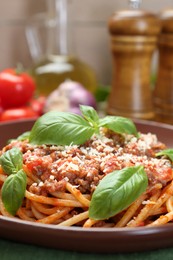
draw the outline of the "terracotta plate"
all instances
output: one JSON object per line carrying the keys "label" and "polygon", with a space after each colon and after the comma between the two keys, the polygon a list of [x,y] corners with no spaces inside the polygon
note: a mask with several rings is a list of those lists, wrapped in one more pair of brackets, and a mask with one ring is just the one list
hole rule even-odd
{"label": "terracotta plate", "polygon": [[[12,219],[0,216],[0,237],[21,242],[67,250],[71,250],[85,252],[103,252],[107,253],[118,252],[134,252],[169,247],[173,246],[173,224],[168,224],[163,226],[155,227],[124,228],[112,229],[101,228],[85,229],[72,227],[68,228],[58,228],[52,225],[45,225]],[[138,130],[145,133],[147,132],[156,133],[161,141],[165,142],[169,147],[173,147],[173,126],[164,125],[152,122],[142,121],[136,121],[136,123]],[[32,121],[22,121],[18,122],[5,124],[0,124],[0,147],[2,147],[8,139],[14,138],[25,131],[30,130],[34,122]]]}

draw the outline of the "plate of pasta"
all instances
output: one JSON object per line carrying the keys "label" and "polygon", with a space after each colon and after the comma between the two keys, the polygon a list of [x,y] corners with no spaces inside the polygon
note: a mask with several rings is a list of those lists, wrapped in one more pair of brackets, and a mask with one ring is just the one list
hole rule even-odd
{"label": "plate of pasta", "polygon": [[135,120],[114,116],[99,117],[97,113],[92,107],[80,106],[81,115],[64,112],[51,111],[45,114],[35,121],[29,120],[22,120],[17,122],[5,123],[0,124],[0,225],[0,237],[17,241],[61,249],[88,252],[129,252],[147,250],[169,247],[173,246],[173,148],[173,126],[149,121]]}

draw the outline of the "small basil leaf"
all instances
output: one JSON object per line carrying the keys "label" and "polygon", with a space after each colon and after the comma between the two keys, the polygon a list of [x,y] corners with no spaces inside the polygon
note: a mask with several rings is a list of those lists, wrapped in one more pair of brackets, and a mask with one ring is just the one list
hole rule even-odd
{"label": "small basil leaf", "polygon": [[133,167],[128,167],[118,171],[114,171],[103,178],[98,185],[92,196],[91,203],[89,209],[89,217],[93,219],[98,220],[107,219],[115,215],[125,209],[133,202],[146,190],[148,183],[148,179],[143,167],[144,166],[135,166]]}
{"label": "small basil leaf", "polygon": [[20,207],[22,204],[23,199],[25,195],[26,187],[27,180],[25,172],[22,169],[15,174],[12,174],[8,176],[4,183],[2,187],[2,200],[5,208],[10,214],[15,215],[17,211]]}
{"label": "small basil leaf", "polygon": [[167,156],[173,163],[173,149],[166,149],[162,151],[161,151],[157,153],[156,152],[156,157],[163,156]]}
{"label": "small basil leaf", "polygon": [[17,137],[17,140],[22,141],[27,140],[25,139],[29,139],[30,133],[30,131],[27,131],[23,133]]}
{"label": "small basil leaf", "polygon": [[80,105],[80,109],[84,118],[88,121],[92,123],[93,125],[97,127],[99,122],[99,117],[96,110],[93,107],[89,106]]}
{"label": "small basil leaf", "polygon": [[124,133],[128,134],[132,134],[138,137],[139,136],[135,125],[132,120],[127,118],[116,116],[107,116],[104,118],[100,119],[99,127],[105,127],[119,134],[123,134]]}
{"label": "small basil leaf", "polygon": [[52,111],[45,114],[38,119],[31,130],[29,141],[30,143],[39,145],[41,144],[60,145],[81,144],[83,143],[91,137],[95,131],[95,130],[85,119],[78,115],[67,112],[62,112]]}
{"label": "small basil leaf", "polygon": [[25,132],[20,135],[15,139],[9,139],[7,143],[8,144],[15,140],[23,141],[27,139],[29,139],[30,131],[26,131],[28,132]]}
{"label": "small basil leaf", "polygon": [[17,173],[20,169],[22,169],[23,162],[23,158],[22,153],[19,148],[15,147],[13,147],[13,148],[7,151],[3,154],[1,155],[0,159],[0,163],[2,167],[2,168],[5,173],[10,175],[11,174]]}

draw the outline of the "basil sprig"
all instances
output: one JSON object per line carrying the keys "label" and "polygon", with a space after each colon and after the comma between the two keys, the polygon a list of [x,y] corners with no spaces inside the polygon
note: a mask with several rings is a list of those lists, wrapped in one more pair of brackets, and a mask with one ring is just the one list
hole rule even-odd
{"label": "basil sprig", "polygon": [[9,175],[3,184],[2,189],[2,200],[5,208],[10,214],[15,215],[17,211],[22,204],[23,199],[25,194],[27,179],[26,175],[22,168],[23,162],[23,157],[21,152],[19,148],[15,147],[11,149],[2,154],[0,158],[0,163],[4,172]]}
{"label": "basil sprig", "polygon": [[60,112],[52,111],[47,113],[38,119],[34,125],[32,129],[30,134],[29,141],[30,143],[35,144],[42,145],[40,144],[60,145],[81,144],[85,142],[87,140],[93,135],[95,131],[93,127],[90,123],[80,116],[76,114],[74,114],[67,112]]}
{"label": "basil sprig", "polygon": [[22,203],[23,199],[25,195],[26,185],[26,175],[24,171],[23,170],[19,170],[16,174],[9,175],[7,179],[5,181],[2,188],[2,200],[4,205],[6,209],[10,214],[15,215],[17,211],[20,207]]}
{"label": "basil sprig", "polygon": [[30,132],[31,131],[27,131],[23,133],[17,137],[18,142],[19,141],[23,141],[29,138]]}
{"label": "basil sprig", "polygon": [[80,109],[83,116],[90,124],[94,129],[95,127],[95,132],[98,132],[99,130],[100,119],[96,110],[92,107],[88,106],[84,106],[80,105]]}
{"label": "basil sprig", "polygon": [[161,151],[157,153],[156,152],[156,157],[162,156],[166,156],[167,157],[173,162],[173,149],[166,149],[162,151]]}
{"label": "basil sprig", "polygon": [[26,131],[28,132],[25,132],[18,136],[17,138],[13,139],[9,139],[7,143],[8,144],[15,140],[22,141],[29,139],[30,131]]}
{"label": "basil sprig", "polygon": [[1,155],[0,159],[0,163],[2,167],[4,172],[8,174],[8,175],[17,173],[22,167],[23,161],[22,153],[21,152],[19,148],[15,147],[7,151],[3,154]]}
{"label": "basil sprig", "polygon": [[138,133],[134,124],[131,120],[126,118],[113,116],[107,116],[103,119],[99,117],[96,111],[93,107],[87,106],[79,106],[83,116],[67,112],[63,112],[51,111],[45,114],[38,119],[31,130],[29,138],[29,142],[33,144],[39,145],[43,144],[58,145],[66,145],[75,144],[79,145],[84,143],[91,138],[94,133],[98,134],[101,127],[105,127],[117,133],[122,134],[124,133],[131,134],[138,136]]}
{"label": "basil sprig", "polygon": [[125,133],[128,134],[133,134],[138,137],[139,136],[137,132],[136,128],[132,120],[123,117],[117,116],[106,116],[105,118],[101,119],[100,120],[99,126],[105,127],[119,134]]}
{"label": "basil sprig", "polygon": [[147,175],[144,170],[144,167],[140,165],[140,166],[127,167],[118,171],[114,171],[103,178],[98,185],[92,196],[91,203],[89,209],[89,217],[96,220],[100,220],[107,219],[115,215],[125,209],[141,195],[146,189],[148,184],[148,180]]}

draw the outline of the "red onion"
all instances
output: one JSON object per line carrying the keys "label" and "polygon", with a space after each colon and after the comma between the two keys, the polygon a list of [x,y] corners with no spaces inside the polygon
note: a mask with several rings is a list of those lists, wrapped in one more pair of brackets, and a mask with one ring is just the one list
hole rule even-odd
{"label": "red onion", "polygon": [[66,111],[74,112],[75,113],[80,114],[79,104],[80,105],[86,105],[94,107],[96,110],[96,102],[95,98],[92,93],[85,89],[80,83],[73,81],[66,81],[62,83],[61,83],[58,88],[51,93],[47,98],[44,111],[47,112],[51,110]]}

